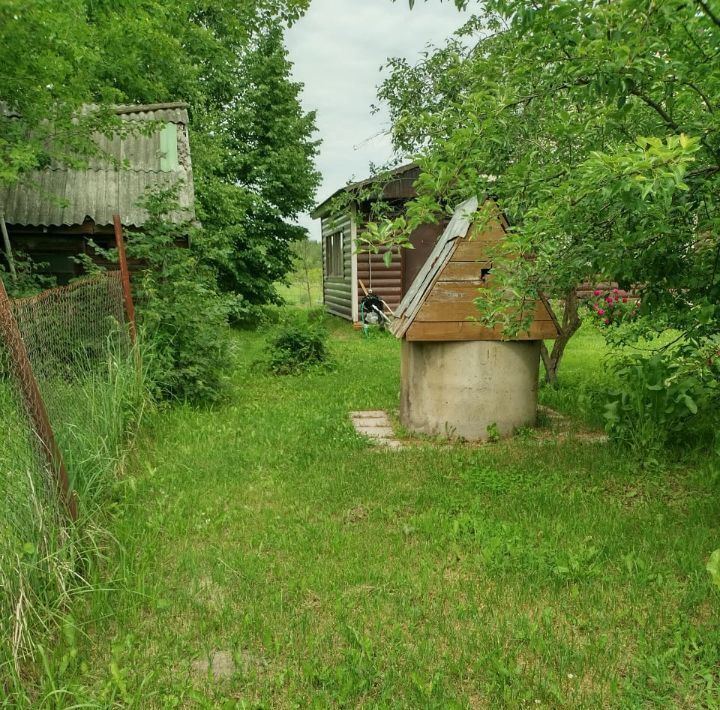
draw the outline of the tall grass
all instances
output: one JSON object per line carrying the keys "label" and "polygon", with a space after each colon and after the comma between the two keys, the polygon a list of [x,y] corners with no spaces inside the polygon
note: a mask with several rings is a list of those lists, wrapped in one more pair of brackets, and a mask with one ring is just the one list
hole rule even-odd
{"label": "tall grass", "polygon": [[0,417],[3,427],[0,443],[0,694],[16,705],[33,703],[26,690],[26,676],[41,671],[44,654],[70,615],[75,598],[89,589],[92,570],[104,556],[109,538],[102,524],[124,460],[146,404],[145,373],[136,367],[136,352],[118,348],[115,339],[109,338],[104,356],[77,367],[79,376],[40,382],[41,390],[53,393],[47,399],[49,413],[79,504],[79,519],[71,524],[58,500],[56,484],[41,462],[12,380],[0,372]]}

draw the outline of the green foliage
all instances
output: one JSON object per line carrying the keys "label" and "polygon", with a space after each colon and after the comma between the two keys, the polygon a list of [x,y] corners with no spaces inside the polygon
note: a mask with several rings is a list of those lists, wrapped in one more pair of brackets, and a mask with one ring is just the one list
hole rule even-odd
{"label": "green foliage", "polygon": [[199,258],[197,245],[182,246],[191,230],[191,225],[168,222],[167,216],[177,208],[174,190],[153,192],[144,199],[150,217],[141,231],[128,235],[127,248],[129,257],[139,260],[143,267],[133,280],[139,322],[149,345],[148,377],[161,397],[170,397],[197,402],[208,402],[222,397],[229,362],[229,348],[227,320],[231,302],[229,296],[218,293],[214,271]]}
{"label": "green foliage", "polygon": [[50,288],[55,285],[55,279],[44,274],[46,264],[35,261],[20,252],[15,251],[13,255],[14,259],[15,273],[14,279],[10,271],[4,269],[4,264],[0,262],[0,277],[8,293],[11,298],[20,298],[32,295],[44,289]]}
{"label": "green foliage", "polygon": [[605,417],[608,431],[613,438],[647,460],[658,457],[664,446],[689,446],[694,443],[711,444],[718,425],[718,406],[720,402],[716,356],[717,347],[716,343],[699,351],[690,344],[649,355],[635,355],[619,363],[616,374],[618,385],[605,407]]}
{"label": "green foliage", "polygon": [[281,375],[297,374],[314,366],[324,364],[328,361],[329,355],[327,344],[328,334],[323,324],[318,321],[312,322],[308,320],[295,319],[283,324],[271,338],[268,343],[267,350],[269,360],[268,365],[271,372]]}
{"label": "green foliage", "polygon": [[[303,14],[310,0],[219,0],[212,2],[153,0],[60,0],[56,2],[7,0],[0,8],[0,89],[0,182],[16,182],[30,169],[47,166],[52,161],[81,168],[97,150],[91,135],[128,129],[109,108],[114,103],[152,103],[184,100],[190,104],[190,136],[198,217],[206,229],[202,242],[205,258],[215,266],[222,289],[242,296],[244,309],[278,299],[272,286],[291,269],[290,243],[304,236],[304,230],[294,223],[296,215],[311,205],[319,177],[313,163],[317,148],[314,115],[300,109],[300,85],[292,81],[282,32]],[[98,110],[79,110],[90,103]]]}
{"label": "green foliage", "polygon": [[306,114],[300,108],[300,85],[290,81],[290,66],[280,30],[273,27],[253,41],[237,70],[234,91],[222,105],[217,107],[218,114],[195,143],[199,157],[195,162],[199,216],[208,234],[208,254],[218,273],[221,289],[243,295],[234,319],[241,321],[253,316],[256,305],[279,301],[273,286],[293,268],[292,243],[306,238],[306,230],[292,223],[299,213],[311,206],[319,175],[313,165],[318,143],[311,139],[315,128],[314,113]]}
{"label": "green foliage", "polygon": [[695,337],[716,333],[720,322],[720,282],[718,271],[720,248],[720,130],[716,115],[720,99],[720,76],[712,70],[720,37],[720,15],[712,3],[638,0],[598,3],[591,0],[550,1],[494,0],[461,4],[479,8],[449,45],[428,51],[415,66],[403,59],[390,60],[390,75],[379,90],[392,115],[394,144],[399,152],[416,154],[423,173],[417,184],[418,196],[408,211],[408,225],[419,223],[473,194],[494,195],[514,226],[506,249],[492,263],[498,298],[489,311],[512,332],[517,325],[502,322],[508,297],[517,302],[536,299],[539,294],[562,295],[584,282],[612,281],[641,289],[642,313]]}

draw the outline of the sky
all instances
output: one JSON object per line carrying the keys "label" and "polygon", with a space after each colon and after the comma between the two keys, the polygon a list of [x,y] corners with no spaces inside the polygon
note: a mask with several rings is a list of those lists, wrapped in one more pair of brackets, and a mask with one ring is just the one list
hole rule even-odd
{"label": "sky", "polygon": [[[388,132],[389,122],[387,112],[371,115],[371,107],[376,101],[376,89],[382,78],[380,68],[389,56],[402,56],[414,62],[428,43],[439,45],[461,25],[464,17],[451,3],[434,0],[417,2],[411,12],[406,0],[312,0],[308,13],[288,31],[286,40],[295,80],[304,84],[302,99],[304,110],[317,110],[318,138],[322,139],[317,164],[322,176],[322,182],[317,194],[318,203],[350,180],[367,178],[369,163],[383,164],[393,156]],[[299,221],[310,230],[311,239],[319,239],[319,224],[303,214]]]}

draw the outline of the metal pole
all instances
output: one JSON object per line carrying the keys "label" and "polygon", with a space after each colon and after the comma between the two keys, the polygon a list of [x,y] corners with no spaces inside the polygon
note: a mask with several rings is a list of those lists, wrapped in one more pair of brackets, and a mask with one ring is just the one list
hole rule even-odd
{"label": "metal pole", "polygon": [[135,313],[131,290],[130,281],[129,270],[126,256],[125,245],[122,233],[122,226],[120,216],[114,213],[113,217],[115,238],[119,261],[125,306],[129,324],[129,330],[132,344],[136,345],[136,330]]}
{"label": "metal pole", "polygon": [[13,281],[17,283],[17,277],[11,245],[4,217],[4,213],[0,210],[0,228],[3,238],[5,251]]}
{"label": "metal pole", "polygon": [[0,279],[0,332],[6,344],[16,374],[24,404],[34,430],[40,440],[42,452],[57,481],[61,497],[67,507],[70,517],[73,521],[77,520],[78,514],[76,497],[70,486],[68,473],[54,435],[43,399],[33,372],[28,353],[16,320],[12,312],[10,300],[3,284]]}

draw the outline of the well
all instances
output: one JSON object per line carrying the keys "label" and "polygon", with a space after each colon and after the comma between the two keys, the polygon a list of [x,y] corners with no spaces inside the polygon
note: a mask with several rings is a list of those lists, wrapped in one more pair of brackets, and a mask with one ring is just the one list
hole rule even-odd
{"label": "well", "polygon": [[[401,385],[401,423],[410,430],[433,435],[462,437],[469,440],[486,440],[492,435],[509,436],[519,427],[533,425],[536,419],[540,348],[543,340],[557,338],[560,328],[545,299],[517,304],[508,298],[506,315],[524,326],[508,340],[501,324],[484,323],[479,317],[477,302],[495,289],[492,260],[506,235],[507,223],[492,199],[481,204],[474,197],[460,205],[397,309],[392,327],[393,333],[402,340]],[[473,221],[477,215],[483,217],[473,227]]]}
{"label": "well", "polygon": [[488,438],[488,428],[495,423],[499,436],[511,435],[517,427],[534,425],[536,419],[540,348],[540,341],[516,341],[418,342],[401,340],[401,423],[410,430],[431,435],[457,436],[470,440],[484,440]]}

